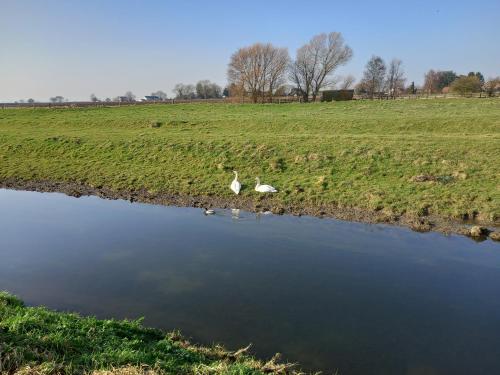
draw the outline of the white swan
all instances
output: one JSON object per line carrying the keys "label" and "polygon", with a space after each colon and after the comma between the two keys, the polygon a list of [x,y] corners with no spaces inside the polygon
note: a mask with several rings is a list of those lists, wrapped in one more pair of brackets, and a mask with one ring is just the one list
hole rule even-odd
{"label": "white swan", "polygon": [[277,189],[269,185],[262,185],[261,186],[259,177],[256,177],[256,182],[255,191],[256,191],[264,193],[273,193],[277,192]]}
{"label": "white swan", "polygon": [[230,186],[231,190],[236,194],[238,195],[241,189],[241,184],[238,180],[238,173],[235,171],[232,172],[235,174],[235,177]]}

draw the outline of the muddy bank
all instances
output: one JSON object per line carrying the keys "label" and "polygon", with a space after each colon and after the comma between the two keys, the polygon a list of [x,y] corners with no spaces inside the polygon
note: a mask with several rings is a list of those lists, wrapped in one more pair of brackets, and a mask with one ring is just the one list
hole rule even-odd
{"label": "muddy bank", "polygon": [[382,223],[407,227],[420,232],[436,231],[448,234],[459,234],[468,236],[477,241],[485,240],[489,237],[493,240],[500,241],[500,228],[499,223],[485,222],[459,221],[433,215],[416,217],[412,215],[397,215],[382,211],[375,211],[349,207],[339,207],[335,205],[328,205],[298,204],[290,205],[284,204],[271,195],[262,195],[254,197],[236,196],[227,197],[209,196],[195,196],[161,193],[152,193],[146,190],[124,191],[116,191],[103,187],[94,187],[73,182],[28,181],[10,178],[8,179],[0,180],[0,188],[42,192],[58,192],[75,197],[92,195],[107,199],[122,199],[137,202],[185,207],[222,208],[237,208],[253,212],[259,212],[270,211],[276,214],[306,215],[367,223]]}

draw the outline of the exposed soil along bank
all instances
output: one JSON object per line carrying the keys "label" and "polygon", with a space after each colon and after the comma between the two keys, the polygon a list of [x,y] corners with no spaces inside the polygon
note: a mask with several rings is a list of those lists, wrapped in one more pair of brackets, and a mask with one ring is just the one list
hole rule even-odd
{"label": "exposed soil along bank", "polygon": [[[106,197],[133,198],[141,201],[179,205],[236,206],[251,210],[271,210],[278,213],[306,214],[369,222],[391,222],[425,230],[443,226],[448,230],[452,223],[432,216],[447,218],[462,225],[470,218],[489,226],[500,219],[498,189],[500,170],[498,143],[500,139],[500,99],[456,99],[450,100],[322,103],[303,105],[148,105],[107,108],[51,109],[22,109],[2,112],[0,118],[0,180],[10,179],[82,183],[91,187],[73,189],[76,194],[99,194]],[[278,188],[279,193],[263,197],[252,190],[255,177],[261,177],[263,182]],[[241,197],[235,197],[228,188],[234,175],[231,171],[238,171],[243,187]]]}
{"label": "exposed soil along bank", "polygon": [[107,199],[120,199],[145,203],[186,207],[221,208],[237,208],[253,212],[261,212],[270,211],[275,214],[305,215],[368,223],[382,223],[408,227],[416,231],[422,232],[435,231],[448,234],[458,234],[467,236],[477,241],[486,240],[489,236],[492,240],[500,241],[500,223],[496,222],[472,221],[459,221],[433,215],[425,216],[397,215],[381,211],[373,211],[351,207],[339,207],[335,205],[284,205],[271,195],[261,195],[254,198],[239,196],[226,197],[208,196],[193,196],[163,193],[151,193],[146,190],[126,191],[114,191],[105,187],[94,187],[73,182],[31,181],[9,178],[11,179],[0,180],[0,188],[42,192],[58,192],[75,197],[88,196],[92,195]]}

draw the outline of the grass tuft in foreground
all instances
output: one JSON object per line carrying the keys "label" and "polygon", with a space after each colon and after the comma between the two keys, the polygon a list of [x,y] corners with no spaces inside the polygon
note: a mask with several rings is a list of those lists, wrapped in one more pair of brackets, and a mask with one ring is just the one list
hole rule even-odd
{"label": "grass tuft in foreground", "polygon": [[82,317],[76,314],[51,311],[42,307],[26,307],[21,300],[5,292],[0,292],[0,374],[87,374],[100,375],[121,374],[134,375],[183,374],[261,374],[268,373],[291,374],[296,373],[287,365],[277,363],[274,359],[266,363],[257,360],[246,354],[246,348],[235,352],[229,352],[218,346],[208,348],[193,345],[176,333],[166,334],[159,330],[143,327],[140,321],[99,320],[93,317]]}

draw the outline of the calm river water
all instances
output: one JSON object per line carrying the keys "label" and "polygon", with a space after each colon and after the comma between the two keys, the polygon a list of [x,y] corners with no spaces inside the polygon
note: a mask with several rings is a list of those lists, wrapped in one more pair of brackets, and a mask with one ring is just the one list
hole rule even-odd
{"label": "calm river water", "polygon": [[145,324],[169,330],[177,329],[200,344],[222,343],[232,350],[253,343],[253,353],[265,359],[280,351],[286,360],[299,363],[307,370],[324,370],[327,374],[338,368],[342,374],[500,374],[500,245],[489,240],[478,244],[467,238],[434,233],[420,234],[403,228],[344,222],[318,218],[263,215],[241,212],[237,217],[225,209],[206,217],[200,209],[167,207],[105,200],[94,197],[73,198],[60,194],[0,190],[0,288],[18,295],[30,305],[45,305],[54,309],[75,311],[100,317],[129,318],[145,317]]}

